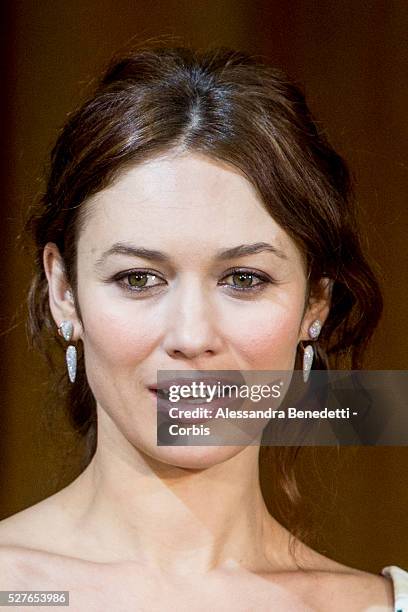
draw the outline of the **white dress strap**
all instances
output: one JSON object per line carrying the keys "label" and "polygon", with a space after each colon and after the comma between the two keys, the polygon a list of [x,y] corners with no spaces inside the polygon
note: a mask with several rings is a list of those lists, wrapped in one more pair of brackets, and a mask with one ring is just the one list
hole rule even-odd
{"label": "white dress strap", "polygon": [[383,576],[391,578],[394,590],[394,612],[408,612],[408,572],[397,566],[392,565],[382,568],[381,573]]}

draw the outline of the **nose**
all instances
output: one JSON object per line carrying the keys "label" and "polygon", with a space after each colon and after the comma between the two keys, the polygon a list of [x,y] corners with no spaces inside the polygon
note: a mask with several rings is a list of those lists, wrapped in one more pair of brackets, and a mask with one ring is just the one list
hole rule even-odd
{"label": "nose", "polygon": [[190,282],[189,287],[181,286],[174,290],[173,300],[168,317],[168,325],[163,345],[165,350],[171,357],[181,359],[192,359],[201,357],[215,355],[220,352],[222,345],[222,338],[217,325],[219,321],[215,307],[208,294],[203,288]]}

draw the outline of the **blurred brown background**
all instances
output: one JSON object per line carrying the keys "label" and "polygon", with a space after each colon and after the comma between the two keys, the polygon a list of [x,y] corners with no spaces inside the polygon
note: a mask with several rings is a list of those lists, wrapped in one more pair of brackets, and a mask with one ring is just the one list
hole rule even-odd
{"label": "blurred brown background", "polygon": [[[33,504],[69,482],[79,472],[78,453],[61,422],[47,428],[44,418],[44,392],[48,372],[36,355],[28,351],[23,323],[25,291],[32,266],[15,246],[24,211],[41,188],[42,171],[49,150],[66,115],[81,100],[85,84],[102,68],[112,53],[131,41],[165,34],[181,36],[184,41],[199,46],[221,44],[263,55],[304,86],[311,109],[323,124],[332,142],[349,162],[357,181],[366,248],[376,264],[385,291],[385,313],[367,359],[367,369],[408,369],[407,301],[408,297],[407,117],[408,100],[407,67],[408,6],[405,0],[364,1],[342,0],[204,0],[200,2],[175,1],[85,0],[17,0],[1,3],[1,176],[2,205],[1,256],[1,373],[0,518]],[[391,563],[408,568],[408,448],[368,448],[341,449],[339,464],[336,449],[317,449],[316,460],[308,450],[300,467],[301,489],[321,537],[320,551],[341,562],[374,572]],[[317,461],[319,472],[311,467]]]}

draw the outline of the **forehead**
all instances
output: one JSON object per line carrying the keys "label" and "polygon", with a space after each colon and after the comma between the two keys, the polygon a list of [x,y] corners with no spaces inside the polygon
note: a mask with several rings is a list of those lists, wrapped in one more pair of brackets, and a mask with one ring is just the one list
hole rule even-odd
{"label": "forehead", "polygon": [[130,242],[150,248],[186,250],[192,255],[196,250],[210,254],[212,250],[247,242],[264,241],[286,251],[289,257],[301,260],[301,256],[293,241],[265,209],[252,184],[237,170],[228,164],[210,159],[201,155],[188,153],[181,155],[166,155],[132,167],[123,172],[110,186],[94,195],[84,204],[86,211],[78,245],[78,252],[97,255],[117,241]]}

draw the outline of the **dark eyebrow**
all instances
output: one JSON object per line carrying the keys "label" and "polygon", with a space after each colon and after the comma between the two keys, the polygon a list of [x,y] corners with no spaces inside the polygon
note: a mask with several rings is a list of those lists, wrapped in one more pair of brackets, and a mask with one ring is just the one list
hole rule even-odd
{"label": "dark eyebrow", "polygon": [[[170,263],[172,259],[168,255],[161,251],[149,249],[142,247],[136,247],[127,243],[120,242],[114,244],[106,251],[102,255],[96,262],[95,267],[100,268],[107,258],[112,255],[119,254],[137,257],[153,261],[165,263]],[[271,252],[278,257],[284,259],[289,259],[283,251],[272,245],[264,242],[249,244],[242,244],[235,247],[217,251],[215,257],[215,261],[221,261],[243,256],[255,254],[266,251]]]}
{"label": "dark eyebrow", "polygon": [[244,244],[224,250],[218,251],[215,258],[217,260],[224,260],[247,255],[255,254],[266,251],[271,252],[277,256],[283,259],[288,259],[286,255],[283,251],[272,245],[264,242],[257,242],[259,243],[248,244]]}

